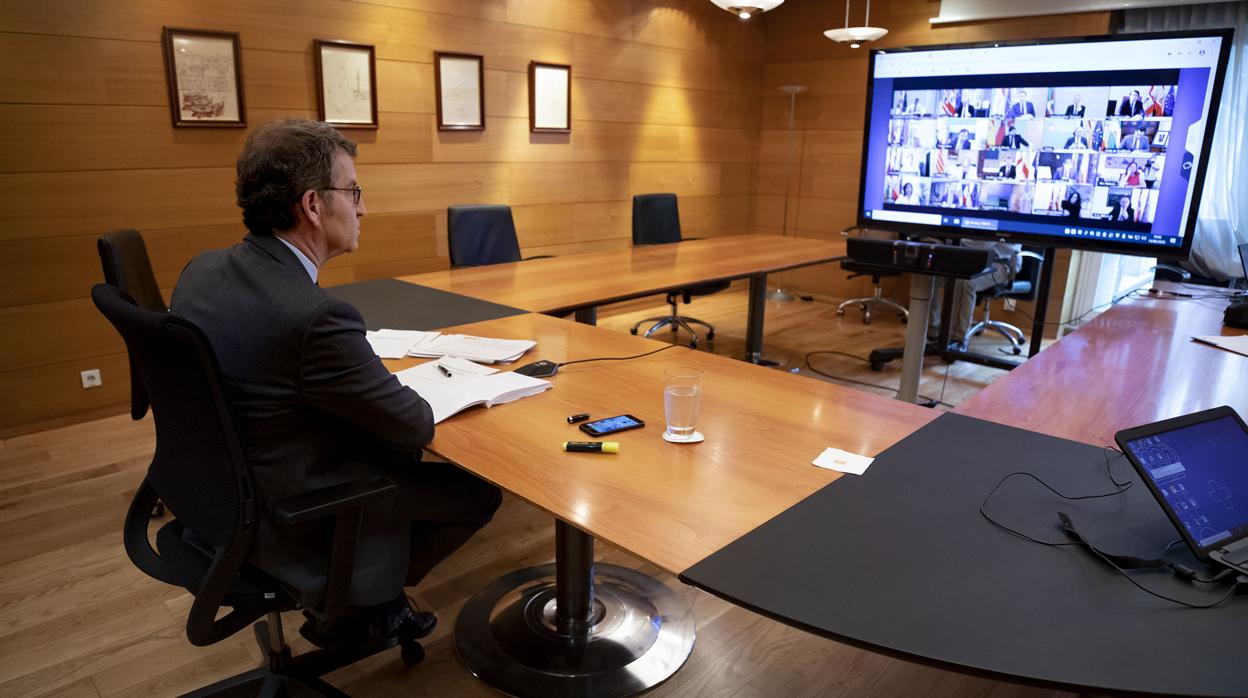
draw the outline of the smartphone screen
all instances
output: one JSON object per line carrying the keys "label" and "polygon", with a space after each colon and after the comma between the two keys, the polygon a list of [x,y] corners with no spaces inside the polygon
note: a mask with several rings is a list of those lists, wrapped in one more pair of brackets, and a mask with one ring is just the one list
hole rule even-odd
{"label": "smartphone screen", "polygon": [[580,426],[581,430],[593,436],[601,436],[644,426],[644,422],[630,415],[620,415],[584,423]]}

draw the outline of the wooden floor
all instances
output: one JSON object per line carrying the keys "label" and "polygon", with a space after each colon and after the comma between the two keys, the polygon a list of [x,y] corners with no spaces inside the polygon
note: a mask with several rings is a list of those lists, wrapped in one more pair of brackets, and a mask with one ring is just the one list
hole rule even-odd
{"label": "wooden floor", "polygon": [[[256,666],[261,658],[248,630],[210,648],[191,647],[183,632],[190,595],[145,577],[129,563],[122,548],[121,526],[130,495],[140,479],[155,446],[150,419],[136,423],[123,415],[9,439],[0,444],[0,696],[55,696],[173,695]],[[766,619],[679,584],[671,575],[657,574],[691,603],[699,634],[691,659],[673,678],[650,693],[656,696],[778,696],[871,695],[978,696],[1045,695],[1051,692],[964,676],[891,659],[813,636]],[[426,644],[428,659],[416,668],[404,668],[395,650],[339,671],[328,679],[352,694],[368,696],[473,696],[494,694],[459,666],[449,633],[456,613],[467,597],[490,581],[516,568],[553,560],[553,528],[550,516],[508,495],[495,520],[413,591],[424,607],[435,610],[443,621]],[[816,354],[805,364],[806,353],[831,350],[863,357],[873,347],[900,343],[905,328],[894,317],[880,313],[871,325],[862,325],[855,310],[839,319],[832,301],[768,303],[766,355],[786,362],[782,369],[815,376],[810,367],[841,378],[881,386],[863,389],[890,395],[900,376],[896,364],[874,374],[863,361],[834,354]],[[718,327],[712,351],[735,356],[743,354],[746,299],[741,287],[728,292],[698,299],[686,310]],[[1001,371],[964,363],[948,366],[936,360],[925,372],[921,392],[954,405],[1001,375]],[[638,319],[664,311],[659,298],[601,312],[600,326],[624,331]],[[635,558],[600,545],[597,558],[656,573]],[[287,631],[297,652],[308,648],[297,634],[298,616],[288,613]]]}

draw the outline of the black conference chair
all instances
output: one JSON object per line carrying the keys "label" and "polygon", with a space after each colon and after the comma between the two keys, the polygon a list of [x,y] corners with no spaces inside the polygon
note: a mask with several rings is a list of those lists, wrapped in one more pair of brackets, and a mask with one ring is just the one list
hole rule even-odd
{"label": "black conference chair", "polygon": [[[134,299],[139,306],[155,312],[166,312],[168,308],[157,284],[144,241],[139,232],[133,229],[125,229],[102,235],[97,242],[97,248],[100,258],[106,283],[122,290]],[[136,420],[142,419],[148,410],[148,399],[139,373],[131,356],[130,365],[131,403],[131,417]]]}
{"label": "black conference chair", "polygon": [[[195,597],[185,626],[189,641],[201,647],[227,638],[252,623],[267,665],[198,690],[193,695],[345,695],[318,677],[400,643],[397,639],[376,640],[354,645],[341,645],[293,657],[283,635],[280,613],[304,607],[326,623],[340,617],[347,607],[358,531],[366,507],[396,494],[396,484],[384,478],[339,484],[273,502],[265,513],[282,526],[326,526],[328,557],[323,593],[301,595],[282,581],[249,565],[247,559],[256,541],[263,504],[223,392],[219,367],[207,338],[194,324],[173,314],[142,309],[121,289],[100,283],[91,290],[94,304],[120,333],[147,387],[156,426],[156,453],[127,513],[123,539],[128,556],[143,572],[160,581],[187,589]],[[149,512],[159,497],[175,518],[157,531],[155,550],[148,539]],[[423,648],[415,641],[403,641],[402,659],[410,665],[423,659]],[[311,597],[320,602],[306,606]]]}
{"label": "black conference chair", "polygon": [[844,301],[839,304],[836,311],[838,316],[844,316],[846,309],[857,304],[861,308],[863,324],[870,324],[873,310],[878,306],[893,310],[897,313],[903,325],[908,321],[908,309],[893,300],[882,297],[882,279],[890,277],[901,277],[900,273],[881,272],[877,269],[867,267],[848,259],[842,259],[841,268],[850,272],[850,279],[863,275],[871,275],[874,291],[873,297],[854,298]]}
{"label": "black conference chair", "polygon": [[[676,194],[670,193],[634,195],[632,218],[632,240],[634,245],[651,245],[676,243],[686,239],[692,240],[698,238],[682,238]],[[636,323],[629,331],[635,336],[643,324],[654,323],[643,335],[649,337],[662,327],[670,327],[673,333],[683,328],[691,337],[690,347],[696,348],[700,338],[691,325],[700,325],[707,328],[706,338],[710,342],[714,337],[714,325],[690,316],[681,316],[678,311],[678,301],[689,304],[694,296],[707,295],[725,290],[730,286],[730,282],[724,281],[700,285],[667,293],[666,301],[672,307],[669,315],[646,318]]]}
{"label": "black conference chair", "polygon": [[510,207],[505,205],[461,205],[448,207],[448,247],[452,268],[479,266],[551,257],[545,254],[522,259],[513,217]]}
{"label": "black conference chair", "polygon": [[991,319],[990,310],[992,301],[1003,298],[1025,301],[1034,301],[1038,294],[1040,273],[1044,257],[1039,252],[1032,250],[1025,250],[1019,253],[1022,259],[1020,271],[1008,281],[978,293],[976,301],[983,306],[983,319],[971,326],[962,339],[963,346],[969,347],[970,339],[988,330],[995,331],[1009,341],[1014,355],[1020,355],[1026,338],[1021,329],[1009,323]]}

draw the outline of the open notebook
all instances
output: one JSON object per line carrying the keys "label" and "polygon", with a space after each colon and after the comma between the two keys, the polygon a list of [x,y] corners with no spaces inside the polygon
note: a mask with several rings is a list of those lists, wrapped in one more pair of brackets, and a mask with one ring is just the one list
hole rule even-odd
{"label": "open notebook", "polygon": [[472,375],[462,371],[452,371],[453,376],[441,382],[429,369],[437,362],[430,362],[394,374],[401,383],[413,389],[427,401],[432,410],[435,424],[463,410],[476,405],[492,406],[502,404],[540,393],[551,387],[551,382],[511,372],[495,372],[488,375]]}

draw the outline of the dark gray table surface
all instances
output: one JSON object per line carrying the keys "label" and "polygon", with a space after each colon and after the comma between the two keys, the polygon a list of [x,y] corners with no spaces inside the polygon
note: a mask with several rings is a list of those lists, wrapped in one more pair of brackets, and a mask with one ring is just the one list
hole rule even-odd
{"label": "dark gray table surface", "polygon": [[325,288],[327,292],[354,305],[362,314],[367,330],[389,329],[428,330],[522,314],[527,311],[450,292],[391,279],[382,279]]}
{"label": "dark gray table surface", "polygon": [[[1013,471],[1032,471],[1065,495],[1083,495],[1114,490],[1106,474],[1106,453],[1118,481],[1138,479],[1128,462],[1119,455],[1099,448],[947,413],[880,455],[862,477],[844,476],[686,571],[680,579],[732,602],[807,631],[894,656],[1001,679],[1081,690],[1227,696],[1248,694],[1248,594],[1242,590],[1220,607],[1204,610],[1183,608],[1148,596],[1082,547],[1045,547],[994,528],[978,511],[982,501],[1003,476]],[[1144,485],[1138,481],[1120,496],[1075,502],[1063,500],[1029,478],[1013,477],[994,494],[986,510],[1004,524],[1046,541],[1069,542],[1059,527],[1058,510],[1069,514],[1080,531],[1104,551],[1154,558],[1178,535]],[[1227,587],[1209,591],[1159,572],[1135,572],[1135,578],[1156,591],[1195,602],[1212,601]],[[1196,564],[1181,543],[1172,558]]]}

